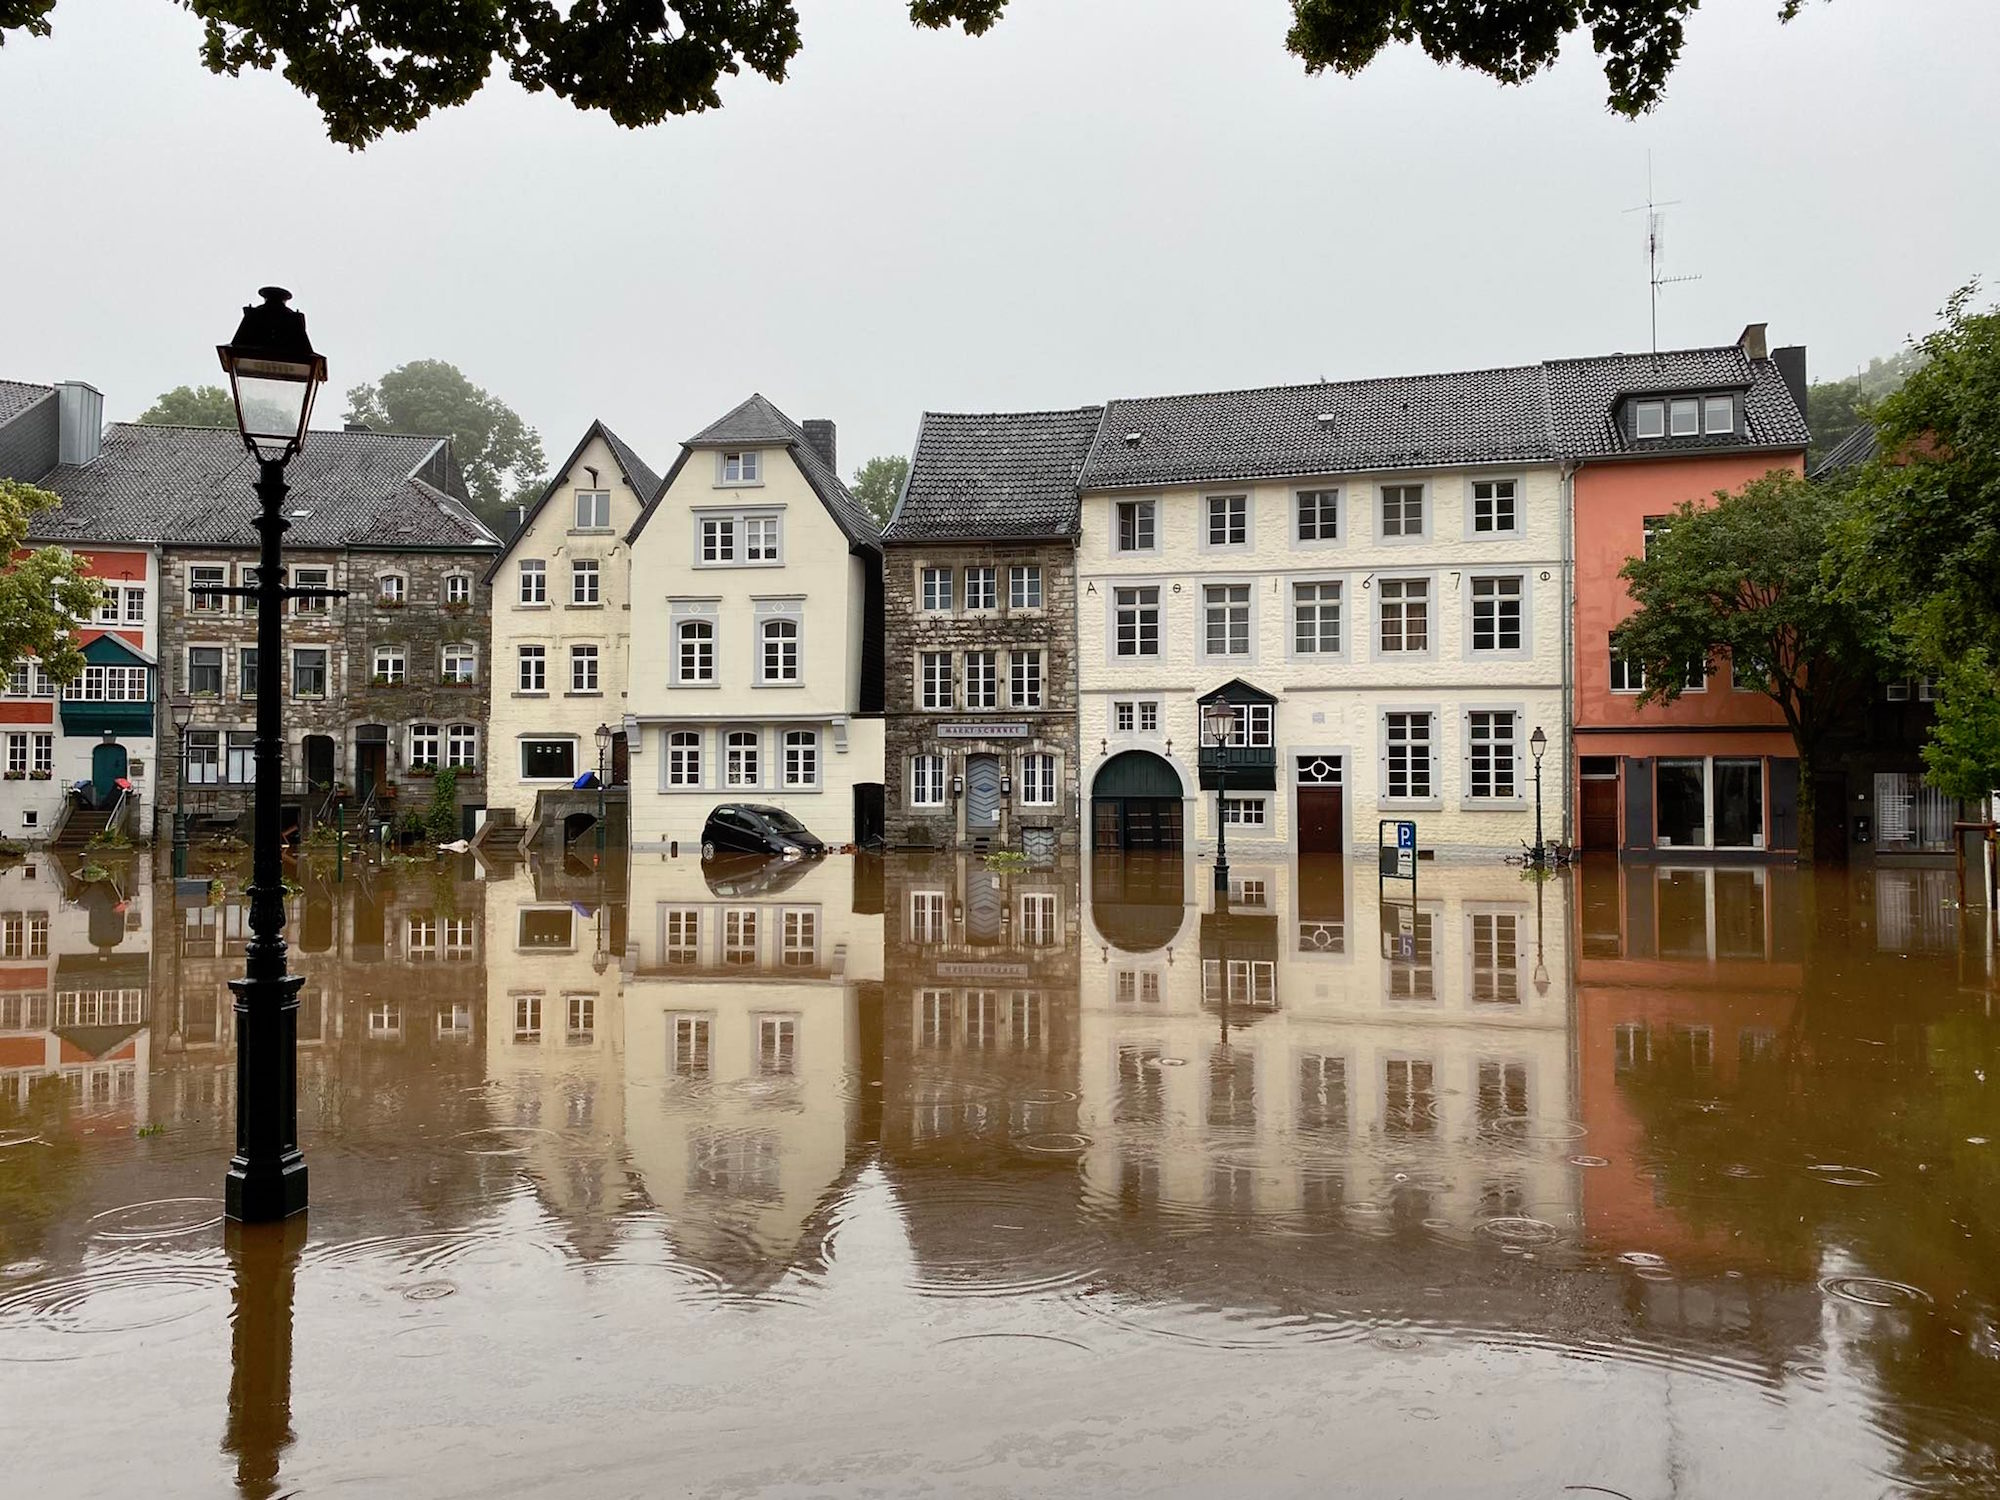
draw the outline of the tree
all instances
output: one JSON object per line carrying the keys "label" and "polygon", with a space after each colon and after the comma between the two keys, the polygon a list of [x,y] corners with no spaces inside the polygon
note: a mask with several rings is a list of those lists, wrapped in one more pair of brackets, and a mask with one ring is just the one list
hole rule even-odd
{"label": "tree", "polygon": [[1809,858],[1815,833],[1814,773],[1829,739],[1871,696],[1890,646],[1887,612],[1841,588],[1834,565],[1845,508],[1839,490],[1801,479],[1790,471],[1774,471],[1733,494],[1720,491],[1708,507],[1685,502],[1650,540],[1647,556],[1631,558],[1621,571],[1638,609],[1613,632],[1613,649],[1645,670],[1641,702],[1673,702],[1689,687],[1693,667],[1760,673],[1763,691],[1778,705],[1799,755],[1799,850]]}
{"label": "tree", "polygon": [[900,497],[909,472],[908,458],[898,455],[872,457],[856,471],[851,489],[853,494],[874,517],[878,525],[886,525]]}
{"label": "tree", "polygon": [[468,489],[482,518],[504,535],[511,532],[507,516],[509,474],[519,483],[541,474],[547,465],[538,433],[498,398],[471,383],[455,366],[440,360],[417,360],[390,370],[377,385],[362,385],[349,389],[347,419],[380,431],[450,436]]}
{"label": "tree", "polygon": [[2000,785],[2000,677],[1988,652],[1978,648],[1947,666],[1939,680],[1935,722],[1922,751],[1928,781],[1949,796],[1982,805]]}
{"label": "tree", "polygon": [[[580,109],[601,110],[620,126],[637,127],[719,107],[721,77],[748,70],[780,83],[801,44],[793,0],[608,0],[571,6],[556,0],[487,0],[475,5],[441,5],[432,0],[387,0],[360,8],[339,0],[178,0],[205,23],[201,59],[210,71],[278,70],[320,109],[331,140],[358,149],[389,131],[410,131],[434,110],[466,103],[499,65],[529,92],[549,91]],[[1291,0],[1293,17],[1285,44],[1309,72],[1359,73],[1390,44],[1416,44],[1437,62],[1476,70],[1505,83],[1521,83],[1552,66],[1568,36],[1584,29],[1607,69],[1610,108],[1631,117],[1657,105],[1684,43],[1684,21],[1701,0]],[[980,36],[999,22],[1007,0],[908,0],[912,23]],[[0,41],[10,30],[46,36],[54,0],[0,0]],[[1804,0],[1767,0],[1789,21]]]}
{"label": "tree", "polygon": [[141,424],[174,425],[216,428],[236,428],[237,414],[230,394],[220,386],[207,385],[196,387],[182,385],[162,394],[151,407],[137,419]]}
{"label": "tree", "polygon": [[85,575],[78,557],[63,547],[24,548],[32,516],[60,504],[58,496],[17,481],[0,478],[0,554],[10,559],[0,570],[0,663],[9,664],[28,656],[38,657],[48,675],[59,684],[75,679],[84,663],[73,637],[73,622],[93,618],[102,596],[99,584]]}
{"label": "tree", "polygon": [[1897,389],[1922,360],[1919,352],[1907,349],[1889,358],[1874,357],[1863,371],[1840,380],[1813,382],[1808,388],[1806,414],[1811,435],[1807,464],[1815,464],[1867,420],[1874,404]]}

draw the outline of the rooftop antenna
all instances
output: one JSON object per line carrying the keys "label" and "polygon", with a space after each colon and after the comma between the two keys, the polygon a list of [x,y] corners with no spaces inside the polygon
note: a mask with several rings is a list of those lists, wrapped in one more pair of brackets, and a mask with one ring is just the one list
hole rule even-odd
{"label": "rooftop antenna", "polygon": [[1692,282],[1702,279],[1698,274],[1668,277],[1661,275],[1664,214],[1660,211],[1666,207],[1678,205],[1681,200],[1656,201],[1653,196],[1652,158],[1649,150],[1647,162],[1647,200],[1643,207],[1627,208],[1626,213],[1643,211],[1646,215],[1646,230],[1651,328],[1651,351],[1656,356],[1658,352],[1658,299],[1661,287]]}

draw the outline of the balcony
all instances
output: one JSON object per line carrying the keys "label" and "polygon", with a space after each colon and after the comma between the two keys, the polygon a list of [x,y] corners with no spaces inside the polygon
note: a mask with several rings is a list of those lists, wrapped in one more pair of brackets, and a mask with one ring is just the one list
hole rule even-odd
{"label": "balcony", "polygon": [[1202,746],[1198,752],[1199,785],[1205,790],[1214,790],[1224,783],[1225,771],[1227,789],[1244,791],[1275,790],[1276,750],[1271,746],[1230,746],[1218,747]]}

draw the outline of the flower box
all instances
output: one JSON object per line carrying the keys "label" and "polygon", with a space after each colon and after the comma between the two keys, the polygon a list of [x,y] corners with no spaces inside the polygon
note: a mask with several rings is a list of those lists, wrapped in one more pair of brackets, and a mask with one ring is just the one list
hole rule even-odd
{"label": "flower box", "polygon": [[27,779],[27,773],[23,771],[8,770],[4,772],[4,779],[10,781],[18,781]]}
{"label": "flower box", "polygon": [[29,773],[29,779],[37,781],[47,781],[51,780],[53,774],[51,770],[35,770]]}

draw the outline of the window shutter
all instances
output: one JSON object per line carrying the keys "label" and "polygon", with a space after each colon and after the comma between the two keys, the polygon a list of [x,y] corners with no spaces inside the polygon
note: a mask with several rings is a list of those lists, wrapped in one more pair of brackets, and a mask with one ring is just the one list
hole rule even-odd
{"label": "window shutter", "polygon": [[1473,795],[1473,782],[1471,770],[1471,711],[1462,709],[1460,713],[1461,728],[1460,732],[1461,750],[1461,785],[1460,794],[1462,798]]}
{"label": "window shutter", "polygon": [[1526,789],[1526,764],[1523,745],[1524,716],[1518,712],[1511,716],[1513,731],[1513,795],[1518,798],[1524,796]]}

